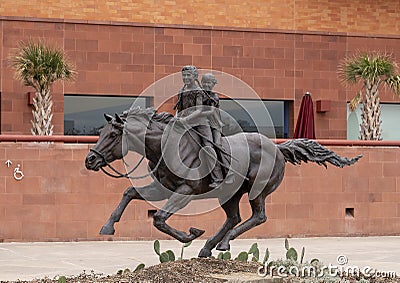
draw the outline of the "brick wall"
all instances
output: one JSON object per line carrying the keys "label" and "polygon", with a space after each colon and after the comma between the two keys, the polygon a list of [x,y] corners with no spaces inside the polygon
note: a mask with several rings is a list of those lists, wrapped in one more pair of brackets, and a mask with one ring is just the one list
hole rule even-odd
{"label": "brick wall", "polygon": [[60,19],[77,20],[81,21],[136,22],[144,23],[233,27],[323,31],[344,32],[353,32],[379,34],[399,34],[400,28],[400,4],[397,0],[384,1],[360,0],[350,1],[342,0],[338,1],[318,0],[279,0],[261,1],[255,0],[235,1],[218,0],[207,3],[203,1],[195,0],[189,2],[180,0],[174,1],[130,1],[118,1],[114,0],[102,1],[85,1],[73,0],[65,2],[50,0],[41,0],[21,1],[3,0],[0,9],[0,15],[7,16]]}
{"label": "brick wall", "polygon": [[[398,62],[400,57],[399,37],[374,37],[348,36],[337,33],[276,32],[268,30],[240,30],[164,27],[150,27],[134,25],[102,24],[85,24],[81,23],[1,20],[2,54],[0,72],[2,133],[30,133],[31,107],[27,105],[26,93],[33,90],[23,86],[13,78],[13,71],[9,66],[8,57],[20,41],[30,38],[44,38],[49,42],[63,48],[76,65],[78,73],[75,82],[55,83],[53,87],[55,133],[62,134],[64,112],[63,94],[130,95],[139,95],[156,81],[179,71],[183,65],[193,64],[202,69],[211,69],[224,72],[236,77],[253,88],[261,98],[293,101],[293,113],[295,125],[302,95],[307,91],[311,92],[314,100],[331,100],[331,111],[315,114],[317,138],[346,138],[346,101],[350,100],[357,91],[346,90],[337,79],[337,66],[345,56],[359,50],[384,50],[392,53]],[[179,79],[177,87],[166,92],[155,91],[152,95],[156,106],[174,96],[182,83]],[[245,95],[239,90],[233,87],[226,95],[239,98]],[[397,101],[393,96],[382,91],[381,96],[382,101]],[[169,100],[162,110],[172,111],[173,100]]]}
{"label": "brick wall", "polygon": [[[148,211],[156,208],[142,201],[132,201],[126,210],[120,222],[116,226],[116,235],[112,237],[97,235],[100,229],[120,200],[125,189],[130,185],[129,181],[111,179],[100,172],[92,172],[85,169],[84,162],[89,146],[82,145],[22,143],[1,143],[0,151],[0,241],[94,240],[117,239],[169,239],[152,226],[152,219],[148,217]],[[287,165],[284,181],[276,191],[266,199],[268,219],[266,223],[244,234],[243,238],[254,238],[299,236],[398,235],[400,231],[400,172],[398,168],[400,153],[398,147],[338,147],[328,147],[341,155],[351,157],[360,154],[365,156],[354,166],[341,169],[329,166],[327,170],[314,164],[303,164],[299,166]],[[207,230],[203,238],[211,237],[225,220],[224,212],[219,208],[210,212],[192,216],[172,216],[168,224],[187,232],[190,226]],[[243,220],[249,217],[251,211],[245,196],[241,202],[241,213]],[[12,173],[17,164],[21,164],[21,169],[25,176],[21,181],[15,181]],[[195,210],[204,207],[204,204],[192,204],[191,209]],[[354,217],[345,214],[346,208],[354,210]],[[8,168],[4,163],[8,158],[14,163]],[[117,162],[117,169],[124,170],[123,165]],[[141,181],[134,185],[143,185],[146,181]]]}
{"label": "brick wall", "polygon": [[[337,65],[344,56],[358,50],[384,50],[393,54],[399,62],[400,2],[392,1],[350,1],[270,1],[268,5],[255,1],[225,3],[218,1],[206,6],[197,0],[190,4],[177,1],[161,6],[153,1],[142,1],[141,5],[119,6],[120,2],[70,1],[60,6],[53,1],[6,1],[0,5],[0,55],[1,133],[28,134],[30,129],[31,107],[27,105],[26,93],[32,90],[23,86],[14,79],[7,57],[22,39],[42,38],[63,48],[77,67],[78,75],[74,83],[57,83],[53,86],[55,134],[63,134],[64,107],[63,94],[138,95],[156,81],[181,70],[182,65],[193,64],[200,68],[219,70],[235,76],[253,88],[261,98],[293,101],[292,126],[295,125],[301,97],[305,91],[310,91],[314,100],[331,100],[331,112],[315,113],[317,138],[346,138],[346,103],[355,92],[344,88],[336,78]],[[0,240],[11,241],[95,239],[108,239],[98,236],[98,231],[117,204],[129,182],[113,180],[99,173],[89,172],[84,168],[83,161],[88,151],[88,145],[36,144],[0,143],[0,188]],[[339,154],[353,156],[362,153],[365,157],[354,167],[342,169],[331,168],[327,170],[312,164],[295,167],[288,164],[286,176],[278,191],[267,199],[268,222],[260,227],[246,233],[244,237],[375,235],[398,235],[400,228],[400,179],[398,167],[400,160],[398,148],[356,148],[334,147]],[[152,220],[148,218],[148,211],[155,208],[148,204],[136,201],[131,203],[117,227],[116,239],[161,239],[167,237],[152,227]],[[175,216],[169,223],[185,231],[191,226],[207,229],[205,237],[209,237],[223,223],[224,213],[219,209],[197,216]],[[172,111],[173,91],[168,91],[154,93],[155,106],[166,100],[162,111]],[[26,178],[18,182],[12,176],[12,169],[20,163]],[[249,216],[250,210],[245,198],[241,203],[243,219]],[[241,98],[245,94],[233,90],[226,95]],[[382,100],[388,102],[397,101],[382,91]],[[346,208],[354,208],[354,218],[345,214]],[[9,169],[3,164],[8,158],[13,164]]]}

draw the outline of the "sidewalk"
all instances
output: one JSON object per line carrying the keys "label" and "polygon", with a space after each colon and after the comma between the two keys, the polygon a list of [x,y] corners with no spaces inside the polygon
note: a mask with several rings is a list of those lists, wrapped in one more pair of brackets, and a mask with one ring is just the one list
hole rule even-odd
{"label": "sidewalk", "polygon": [[[128,268],[132,270],[140,263],[145,263],[146,266],[154,265],[159,263],[158,257],[153,250],[153,241],[100,241],[96,242],[51,242],[29,243],[0,243],[0,281],[29,280],[36,278],[51,277],[58,275],[77,275],[84,270],[88,272],[93,271],[97,273],[114,274],[120,269]],[[320,260],[326,265],[337,265],[337,256],[342,255],[347,257],[349,265],[361,268],[368,266],[375,268],[380,271],[395,272],[400,276],[400,236],[394,237],[369,237],[361,238],[357,237],[337,238],[330,237],[316,238],[301,238],[289,239],[290,246],[300,251],[303,246],[305,247],[305,261],[315,258]],[[236,239],[231,242],[231,250],[233,257],[242,251],[247,251],[253,243],[257,242],[260,250],[260,257],[264,256],[267,247],[270,252],[270,260],[285,257],[284,239],[280,238],[273,239]],[[184,258],[196,257],[205,241],[201,240],[195,240],[192,245],[184,250]],[[161,241],[161,251],[172,249],[176,255],[180,256],[181,243],[172,241]],[[217,255],[218,251],[214,251],[213,255]]]}

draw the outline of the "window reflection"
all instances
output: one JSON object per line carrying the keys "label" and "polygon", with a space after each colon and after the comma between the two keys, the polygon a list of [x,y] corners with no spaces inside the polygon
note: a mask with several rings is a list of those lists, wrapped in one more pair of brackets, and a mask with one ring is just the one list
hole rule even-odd
{"label": "window reflection", "polygon": [[275,101],[259,100],[239,99],[235,100],[229,99],[220,99],[220,108],[223,110],[221,116],[224,123],[223,134],[228,135],[243,131],[248,132],[259,132],[271,138],[284,138],[288,137],[289,128],[288,125],[288,109],[289,109],[287,101]]}
{"label": "window reflection", "polygon": [[98,131],[105,123],[103,114],[105,113],[113,115],[116,113],[121,113],[129,108],[133,105],[145,108],[150,106],[150,97],[105,96],[83,95],[65,95],[64,100],[64,135],[98,135]]}

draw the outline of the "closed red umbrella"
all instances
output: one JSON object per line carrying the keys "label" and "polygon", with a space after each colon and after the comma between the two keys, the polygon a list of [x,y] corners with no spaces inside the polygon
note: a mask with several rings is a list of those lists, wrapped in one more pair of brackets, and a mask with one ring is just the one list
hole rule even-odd
{"label": "closed red umbrella", "polygon": [[294,138],[302,138],[315,139],[315,132],[314,119],[313,104],[311,96],[309,92],[307,92],[303,95],[302,99],[300,109],[296,126],[294,136]]}

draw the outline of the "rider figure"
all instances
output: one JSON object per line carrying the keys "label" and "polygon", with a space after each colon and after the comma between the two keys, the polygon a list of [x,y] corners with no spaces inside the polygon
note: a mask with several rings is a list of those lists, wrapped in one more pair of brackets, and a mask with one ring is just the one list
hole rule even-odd
{"label": "rider figure", "polygon": [[[198,72],[196,66],[184,66],[182,69],[182,78],[184,85],[178,95],[178,101],[174,107],[177,111],[177,117],[185,119],[188,121],[193,120],[205,113],[212,113],[208,111],[215,105],[218,105],[218,101],[213,98],[209,93],[202,89],[198,80]],[[212,172],[210,173],[211,181],[210,188],[216,188],[223,182],[223,176],[220,164],[212,157],[217,155],[216,154],[214,149],[212,128],[210,126],[210,122],[208,118],[204,119],[199,119],[200,123],[192,123],[195,130],[199,132],[202,146],[205,151],[206,149],[206,160],[207,168]],[[213,105],[209,102],[212,101]]]}
{"label": "rider figure", "polygon": [[223,124],[220,113],[219,108],[219,99],[218,95],[214,92],[212,90],[217,83],[215,76],[211,73],[207,73],[202,76],[201,80],[201,84],[204,91],[208,94],[203,101],[203,104],[209,106],[211,114],[207,116],[211,128],[214,145],[218,147],[222,147],[221,144],[221,135]]}
{"label": "rider figure", "polygon": [[[215,76],[211,73],[207,73],[202,76],[201,82],[203,90],[207,92],[208,95],[204,104],[210,105],[211,111],[208,112],[212,114],[207,115],[209,123],[211,127],[214,145],[214,146],[222,150],[221,138],[222,128],[226,125],[222,121],[221,114],[219,108],[219,98],[216,92],[212,91],[214,87],[217,83]],[[229,159],[229,155],[225,154],[221,154],[221,150],[216,150],[217,155],[219,160],[223,166],[222,170],[225,171],[226,176],[224,181],[226,184],[230,184],[234,182],[234,176],[233,172],[229,171],[229,166],[230,162]]]}

